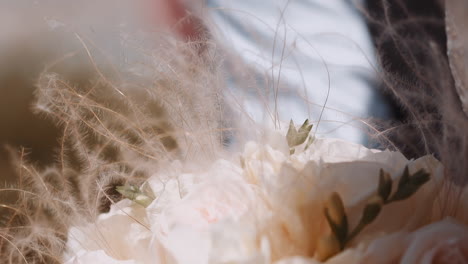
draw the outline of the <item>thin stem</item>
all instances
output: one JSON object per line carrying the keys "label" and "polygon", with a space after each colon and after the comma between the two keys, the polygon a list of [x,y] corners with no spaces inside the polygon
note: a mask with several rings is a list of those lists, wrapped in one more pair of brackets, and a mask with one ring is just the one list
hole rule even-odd
{"label": "thin stem", "polygon": [[365,227],[368,224],[363,223],[362,218],[360,222],[357,226],[356,226],[354,230],[348,235],[343,245],[343,250],[346,245],[347,244],[353,240]]}

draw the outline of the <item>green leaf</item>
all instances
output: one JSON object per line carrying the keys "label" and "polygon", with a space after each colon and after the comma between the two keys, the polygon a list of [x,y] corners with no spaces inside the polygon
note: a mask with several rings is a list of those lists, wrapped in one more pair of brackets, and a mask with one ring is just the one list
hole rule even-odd
{"label": "green leaf", "polygon": [[315,254],[316,258],[321,262],[325,262],[330,258],[334,256],[339,253],[342,249],[342,247],[340,243],[336,237],[332,234],[328,234],[328,235],[323,236],[318,239]]}
{"label": "green leaf", "polygon": [[347,217],[345,213],[343,203],[341,198],[338,193],[334,192],[332,194],[327,202],[324,212],[325,216],[330,227],[335,236],[339,241],[343,249],[348,233],[348,224]]}
{"label": "green leaf", "polygon": [[156,197],[151,187],[148,182],[144,182],[140,189],[143,193],[145,195],[154,200]]}
{"label": "green leaf", "polygon": [[130,199],[131,200],[135,199],[135,198],[139,192],[138,188],[136,186],[132,185],[126,185],[124,186],[118,186],[117,185],[116,190],[126,198]]}
{"label": "green leaf", "polygon": [[345,243],[345,244],[353,240],[366,226],[374,221],[380,213],[381,210],[383,205],[383,201],[381,197],[377,195],[375,195],[369,199],[364,209],[359,223],[358,224],[347,237]]}
{"label": "green leaf", "polygon": [[118,186],[117,185],[116,190],[126,198],[132,201],[145,207],[149,206],[151,203],[155,198],[155,196],[153,192],[147,183],[146,183],[142,185],[142,190],[140,190],[137,186],[131,185]]}
{"label": "green leaf", "polygon": [[309,126],[309,121],[307,118],[299,129],[298,133],[302,134],[304,133],[308,135],[310,132],[313,126],[311,123]]}
{"label": "green leaf", "polygon": [[389,202],[400,201],[408,198],[411,196],[430,179],[430,174],[424,171],[423,169],[419,170],[414,174],[410,176],[407,167],[406,167],[404,172],[402,178],[399,183],[398,189],[395,193],[391,198]]}
{"label": "green leaf", "polygon": [[379,176],[378,195],[382,198],[384,202],[387,201],[388,198],[392,190],[392,186],[393,182],[389,174],[387,173],[382,169],[380,169]]}
{"label": "green leaf", "polygon": [[369,200],[364,209],[363,214],[361,220],[362,225],[367,225],[371,223],[376,219],[380,212],[382,208],[383,202],[381,198],[377,196],[374,196]]}
{"label": "green leaf", "polygon": [[315,138],[313,136],[309,136],[308,139],[308,140],[305,146],[304,150],[307,150],[314,141]]}
{"label": "green leaf", "polygon": [[398,185],[398,189],[399,189],[406,185],[409,181],[409,175],[410,177],[408,166],[405,166],[405,168],[401,177],[400,178]]}
{"label": "green leaf", "polygon": [[430,178],[430,174],[425,171],[426,170],[420,169],[414,174],[410,177],[410,179],[411,183],[417,185],[421,186],[427,182]]}
{"label": "green leaf", "polygon": [[293,120],[291,118],[290,122],[286,137],[287,138],[287,142],[289,147],[294,147],[294,145],[295,141],[294,141],[297,134],[297,131],[294,124]]}
{"label": "green leaf", "polygon": [[338,240],[340,242],[341,248],[345,248],[344,247],[348,233],[348,226],[346,216],[344,217],[343,224],[341,225],[336,224],[332,219],[329,213],[328,208],[325,208],[325,216],[329,225],[331,230]]}
{"label": "green leaf", "polygon": [[309,122],[307,118],[298,130],[296,129],[293,120],[290,121],[290,123],[286,137],[287,139],[288,146],[291,148],[295,147],[304,143],[308,137],[313,125],[309,124]]}

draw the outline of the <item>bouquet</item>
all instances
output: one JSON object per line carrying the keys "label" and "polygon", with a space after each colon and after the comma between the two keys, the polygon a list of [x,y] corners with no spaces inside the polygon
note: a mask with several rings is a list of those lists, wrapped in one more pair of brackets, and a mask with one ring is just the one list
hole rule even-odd
{"label": "bouquet", "polygon": [[[298,34],[293,42],[282,11],[272,35],[271,64],[255,54],[252,61],[246,61],[218,38],[216,30],[203,15],[204,7],[182,1],[155,1],[158,10],[166,10],[167,16],[156,16],[164,26],[154,35],[140,19],[141,10],[125,19],[107,11],[109,21],[94,29],[95,18],[102,20],[100,11],[126,9],[108,2],[87,1],[82,16],[73,16],[74,10],[65,8],[62,19],[48,18],[29,12],[25,24],[34,26],[17,33],[19,41],[7,42],[12,50],[21,42],[33,52],[25,57],[29,60],[43,54],[55,58],[34,79],[36,90],[35,111],[50,117],[61,131],[55,165],[42,167],[30,162],[24,148],[18,153],[10,148],[18,176],[18,184],[0,189],[0,193],[14,194],[15,202],[1,202],[0,257],[2,263],[203,264],[281,264],[468,263],[468,189],[466,182],[468,147],[467,97],[464,54],[467,42],[460,32],[464,17],[462,1],[447,1],[449,48],[449,56],[421,29],[422,40],[400,39],[399,26],[387,25],[382,44],[389,38],[399,47],[398,52],[410,66],[414,80],[409,81],[383,64],[379,76],[410,118],[400,124],[378,127],[375,122],[333,109],[333,105],[347,105],[356,110],[368,109],[367,103],[353,103],[347,99],[365,94],[351,92],[342,84],[359,86],[367,75],[354,68],[345,74],[339,62],[356,56],[335,56],[334,50],[321,42],[317,50],[309,40]],[[328,88],[325,92],[314,90],[323,100],[318,106],[308,101],[307,91],[298,91],[299,84],[288,81],[301,79],[306,84],[297,55],[311,56],[313,68],[321,76],[309,74],[309,82]],[[378,151],[344,140],[327,137],[324,127],[338,130],[341,126],[351,128],[353,139],[367,127],[383,146]],[[349,96],[327,103],[338,75],[357,77],[357,82],[342,81],[340,86]],[[284,113],[307,112],[318,121],[283,124]],[[22,82],[30,77],[22,67],[28,63],[18,59],[13,76]],[[350,48],[340,35],[334,48]],[[66,40],[65,51],[48,46]],[[338,10],[352,11],[347,4],[336,2]],[[29,65],[35,69],[45,66],[41,60]],[[109,58],[101,48],[105,46],[113,52]],[[316,34],[324,40],[333,39],[327,34]],[[305,47],[309,48],[304,54],[293,52]],[[241,39],[240,44],[250,46],[250,40]],[[115,35],[122,46],[115,49]],[[41,20],[46,20],[47,30],[40,26]],[[302,5],[297,3],[294,10],[303,11]],[[334,13],[332,4],[323,10]],[[232,23],[230,16],[224,16],[226,24]],[[262,39],[257,48],[266,50]],[[407,159],[408,152],[419,158]],[[32,36],[28,30],[41,32]],[[321,56],[322,47],[328,55]],[[337,60],[329,63],[327,56]],[[258,64],[269,69],[266,73]]]}
{"label": "bouquet", "polygon": [[[207,167],[187,169],[175,160],[166,171],[153,174],[142,186],[125,185],[116,188],[127,198],[112,205],[109,212],[99,215],[95,221],[72,227],[68,234],[67,249],[65,255],[66,263],[253,263],[299,264],[320,263],[464,263],[468,260],[468,189],[443,184],[443,167],[432,155],[409,161],[399,152],[372,150],[359,145],[336,139],[316,138],[309,134],[311,127],[307,121],[298,129],[291,123],[287,134],[277,131],[267,131],[266,142],[248,142],[241,153],[234,153],[229,157],[217,160]],[[459,215],[443,218],[441,212],[447,189],[460,194]]]}

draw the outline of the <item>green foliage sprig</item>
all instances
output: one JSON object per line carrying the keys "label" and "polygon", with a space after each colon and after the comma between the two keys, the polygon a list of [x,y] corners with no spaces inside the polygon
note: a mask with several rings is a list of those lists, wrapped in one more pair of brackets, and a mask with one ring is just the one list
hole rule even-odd
{"label": "green foliage sprig", "polygon": [[153,201],[155,198],[155,196],[152,190],[149,185],[145,182],[140,188],[134,185],[131,185],[117,186],[116,189],[122,196],[132,201],[145,207],[145,208],[149,206]]}
{"label": "green foliage sprig", "polygon": [[304,150],[305,150],[312,144],[313,140],[313,136],[309,135],[311,130],[313,126],[313,124],[309,124],[309,120],[307,118],[298,130],[296,128],[294,123],[291,119],[289,126],[286,137],[288,145],[290,149],[290,153],[291,155],[295,153],[295,147],[296,147],[302,144],[307,140],[306,146],[305,146]]}
{"label": "green foliage sprig", "polygon": [[389,174],[382,169],[380,171],[378,187],[377,193],[369,198],[363,210],[360,221],[354,229],[350,230],[342,199],[337,192],[332,193],[325,206],[324,213],[332,233],[319,239],[316,251],[316,256],[320,261],[324,261],[342,251],[365,227],[373,222],[377,218],[381,211],[383,206],[395,202],[404,200],[410,197],[430,179],[430,174],[422,169],[413,174],[409,173],[408,165],[406,166],[398,183],[397,189],[392,196],[393,181]]}

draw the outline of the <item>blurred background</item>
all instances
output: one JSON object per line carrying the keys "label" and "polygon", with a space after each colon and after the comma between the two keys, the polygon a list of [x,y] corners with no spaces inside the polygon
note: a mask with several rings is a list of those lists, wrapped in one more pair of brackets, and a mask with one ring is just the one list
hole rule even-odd
{"label": "blurred background", "polygon": [[[285,121],[291,118],[298,124],[308,117],[314,122],[321,121],[317,131],[318,136],[338,137],[372,146],[369,129],[360,121],[374,118],[384,120],[406,120],[406,113],[398,107],[392,95],[386,92],[378,74],[382,62],[406,79],[411,80],[412,76],[400,54],[395,53],[395,40],[382,37],[384,12],[391,12],[394,20],[385,22],[398,24],[409,16],[424,16],[443,23],[422,22],[418,27],[400,27],[404,33],[417,39],[421,25],[445,49],[446,38],[443,21],[444,13],[441,3],[435,0],[392,1],[387,11],[381,1],[266,0],[208,0],[204,1],[160,0],[131,1],[127,0],[74,1],[52,0],[0,0],[0,183],[9,185],[15,178],[14,168],[10,166],[11,156],[5,145],[15,152],[24,147],[28,160],[42,168],[49,166],[55,161],[61,129],[46,116],[33,113],[34,91],[38,76],[46,69],[66,77],[72,85],[86,86],[96,77],[96,71],[77,35],[84,37],[87,43],[100,51],[95,57],[98,66],[112,64],[124,68],[136,63],[131,50],[125,44],[127,32],[166,31],[188,41],[196,39],[202,28],[208,31],[212,39],[225,49],[226,61],[226,94],[240,99],[251,118],[257,122],[272,125],[274,118]],[[408,157],[418,156],[417,151],[408,147],[405,153]],[[178,24],[188,13],[197,18]],[[271,116],[267,109],[275,109],[278,115]]]}

